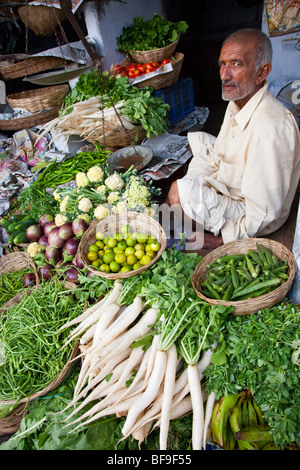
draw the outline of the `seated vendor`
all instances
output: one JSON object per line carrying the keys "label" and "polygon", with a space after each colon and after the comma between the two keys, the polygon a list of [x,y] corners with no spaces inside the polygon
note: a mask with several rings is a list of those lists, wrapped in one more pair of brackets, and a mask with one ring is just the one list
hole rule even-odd
{"label": "seated vendor", "polygon": [[220,77],[222,82],[222,98],[229,103],[226,110],[224,120],[217,138],[205,132],[188,132],[188,140],[193,157],[191,161],[186,175],[172,184],[168,196],[168,204],[172,207],[179,207],[182,214],[203,227],[201,235],[197,240],[194,232],[194,249],[214,248],[230,241],[249,237],[266,236],[277,230],[287,220],[298,185],[300,174],[300,140],[299,129],[293,115],[268,90],[268,83],[266,79],[272,68],[272,47],[269,38],[261,31],[247,28],[239,30],[232,34],[224,41],[219,58]]}

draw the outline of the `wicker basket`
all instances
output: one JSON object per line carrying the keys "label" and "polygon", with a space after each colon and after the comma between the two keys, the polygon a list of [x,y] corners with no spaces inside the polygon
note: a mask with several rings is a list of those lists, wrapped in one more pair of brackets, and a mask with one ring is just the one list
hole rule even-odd
{"label": "wicker basket", "polygon": [[27,58],[19,62],[4,67],[0,67],[0,78],[4,80],[9,80],[21,77],[28,76],[47,70],[57,67],[61,66],[69,62],[64,59],[59,57],[49,56],[38,56]]}
{"label": "wicker basket", "polygon": [[[39,285],[39,278],[36,266],[32,259],[27,252],[21,252],[13,252],[5,255],[0,258],[0,274],[4,274],[18,271],[24,268],[27,268],[35,274],[36,281],[36,285]],[[7,303],[1,308],[8,307]],[[28,291],[25,287],[24,292]],[[10,302],[12,301],[7,301]]]}
{"label": "wicker basket", "polygon": [[58,24],[65,19],[65,14],[63,10],[58,8],[41,5],[23,5],[18,7],[18,13],[22,22],[38,36],[45,36],[53,34]]}
{"label": "wicker basket", "polygon": [[[0,420],[0,435],[5,435],[17,431],[20,423],[23,417],[26,413],[27,404],[34,399],[45,395],[60,385],[68,375],[76,362],[75,361],[79,353],[79,344],[76,342],[72,351],[66,364],[56,377],[42,390],[19,400],[17,408],[14,408],[10,413]],[[23,292],[16,295],[10,302],[5,304],[5,307],[0,308],[0,316],[4,309],[5,308],[12,307],[17,304],[22,300],[24,294]],[[16,400],[5,400],[0,402],[0,407],[9,405],[14,406]]]}
{"label": "wicker basket", "polygon": [[97,133],[97,127],[93,134],[87,136],[83,136],[87,141],[93,143],[98,142],[102,146],[114,148],[122,148],[131,145],[133,142],[137,145],[141,143],[145,139],[146,135],[146,130],[141,126],[137,126],[133,129],[126,131],[118,127],[109,135],[101,134],[100,138]]}
{"label": "wicker basket", "polygon": [[61,106],[56,106],[34,114],[30,116],[20,118],[12,119],[4,119],[0,120],[0,130],[8,131],[13,130],[19,130],[31,128],[37,126],[35,125],[43,124],[57,117]]}
{"label": "wicker basket", "polygon": [[[261,309],[266,308],[270,308],[283,299],[291,288],[296,271],[296,262],[293,255],[283,244],[269,239],[259,238],[251,238],[247,239],[230,242],[214,250],[210,253],[206,255],[198,265],[195,270],[192,277],[192,284],[194,289],[198,296],[210,304],[215,305],[234,306],[233,315],[239,316],[257,312]],[[201,289],[201,285],[205,278],[208,270],[206,266],[214,261],[221,256],[237,254],[246,254],[249,249],[256,251],[256,243],[263,245],[269,249],[279,260],[283,261],[287,260],[288,264],[288,269],[289,279],[270,293],[251,299],[236,301],[225,301],[209,298],[202,294]]]}
{"label": "wicker basket", "polygon": [[182,66],[184,58],[184,54],[177,52],[173,56],[173,58],[169,58],[173,68],[171,72],[160,74],[149,79],[135,84],[133,85],[140,89],[150,85],[154,90],[160,90],[171,86],[175,84],[178,80]]}
{"label": "wicker basket", "polygon": [[170,57],[175,51],[177,46],[180,39],[180,35],[177,40],[165,47],[152,50],[144,51],[128,51],[128,53],[131,57],[133,61],[139,63],[156,62],[160,62],[164,59]]}
{"label": "wicker basket", "polygon": [[26,90],[18,93],[12,94],[7,96],[7,101],[12,108],[22,108],[27,110],[33,113],[39,112],[49,108],[57,106],[61,106],[64,96],[69,93],[69,84],[64,84],[62,85],[52,86],[46,87],[30,90]]}
{"label": "wicker basket", "polygon": [[[78,249],[78,253],[80,258],[86,267],[93,273],[105,278],[112,279],[121,279],[137,275],[146,270],[158,260],[166,247],[166,235],[161,225],[153,218],[137,212],[130,211],[125,213],[107,216],[100,221],[92,221],[89,227],[81,239]],[[123,225],[129,225],[132,231],[139,231],[148,234],[152,234],[160,244],[160,249],[155,257],[146,265],[138,269],[123,273],[102,273],[91,265],[87,258],[88,248],[90,244],[95,243],[96,239],[95,234],[100,231],[106,235],[111,235],[119,231]]]}

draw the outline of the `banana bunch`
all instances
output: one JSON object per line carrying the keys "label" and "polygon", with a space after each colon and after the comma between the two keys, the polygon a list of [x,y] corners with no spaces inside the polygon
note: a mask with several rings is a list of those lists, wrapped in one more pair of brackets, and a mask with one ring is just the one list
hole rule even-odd
{"label": "banana bunch", "polygon": [[269,428],[264,421],[261,411],[254,401],[249,391],[243,391],[237,394],[229,394],[223,397],[215,404],[211,420],[211,432],[213,441],[226,450],[232,450],[236,448],[240,450],[281,450],[281,447],[275,445]]}

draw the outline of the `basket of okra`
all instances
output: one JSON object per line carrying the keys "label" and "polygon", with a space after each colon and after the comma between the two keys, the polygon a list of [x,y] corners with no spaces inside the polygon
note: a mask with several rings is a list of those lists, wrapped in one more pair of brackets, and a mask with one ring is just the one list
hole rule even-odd
{"label": "basket of okra", "polygon": [[296,262],[292,253],[283,244],[269,239],[259,238],[248,238],[227,243],[206,255],[197,266],[192,277],[192,285],[198,296],[212,305],[234,306],[233,315],[244,315],[257,312],[263,308],[269,308],[284,299],[291,288],[296,271]]}

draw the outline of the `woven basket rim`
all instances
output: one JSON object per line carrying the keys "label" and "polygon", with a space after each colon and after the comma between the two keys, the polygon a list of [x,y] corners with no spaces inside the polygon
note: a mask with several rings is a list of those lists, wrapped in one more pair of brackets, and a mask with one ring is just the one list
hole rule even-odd
{"label": "woven basket rim", "polygon": [[144,53],[161,52],[167,48],[169,48],[172,46],[177,45],[180,39],[180,33],[179,36],[176,40],[169,44],[163,47],[155,49],[143,50],[129,50],[128,52],[129,54],[134,53]]}
{"label": "woven basket rim", "polygon": [[3,120],[0,120],[0,130],[12,130],[25,129],[33,126],[37,124],[42,124],[49,121],[58,115],[59,109],[60,111],[60,106],[55,106],[48,109],[41,111],[30,116],[19,118]]}
{"label": "woven basket rim", "polygon": [[[85,232],[82,237],[79,244],[78,251],[80,258],[85,266],[87,268],[95,274],[101,277],[116,280],[131,277],[139,274],[145,271],[158,261],[166,247],[167,238],[163,227],[153,218],[139,212],[131,211],[126,212],[128,213],[114,214],[107,216],[101,220],[92,220],[89,227]],[[159,241],[161,246],[155,257],[146,265],[138,269],[123,273],[103,273],[96,269],[91,265],[90,265],[85,258],[84,247],[85,242],[93,236],[96,226],[100,225],[101,229],[104,233],[110,231],[104,229],[106,225],[110,225],[113,227],[119,226],[121,223],[122,225],[126,222],[120,222],[118,221],[123,218],[126,220],[128,224],[142,218],[149,222],[150,228],[155,226],[160,236]]]}
{"label": "woven basket rim", "polygon": [[[285,297],[291,286],[296,273],[296,261],[293,254],[286,246],[279,242],[266,238],[248,238],[229,242],[213,250],[205,256],[196,267],[191,279],[192,285],[197,295],[211,305],[221,305],[234,307],[233,315],[245,315],[251,313],[257,313],[260,309],[270,307],[274,305]],[[269,293],[257,297],[244,300],[234,301],[228,301],[213,299],[205,296],[199,289],[199,280],[203,279],[207,271],[206,265],[221,256],[228,254],[238,253],[246,253],[248,249],[256,247],[256,243],[266,245],[274,254],[278,256],[278,251],[285,253],[289,268],[289,278],[281,285]]]}
{"label": "woven basket rim", "polygon": [[137,88],[142,88],[146,86],[151,86],[154,90],[158,90],[174,85],[178,80],[182,65],[184,58],[184,54],[176,51],[173,55],[176,61],[172,63],[173,70],[166,73],[157,75],[138,83],[133,85],[139,87]]}
{"label": "woven basket rim", "polygon": [[41,94],[43,95],[45,94],[52,93],[56,91],[59,92],[63,90],[68,90],[70,85],[66,84],[60,84],[58,85],[54,85],[27,90],[24,90],[20,92],[10,94],[5,97],[9,100],[22,99],[26,99],[29,94],[29,98],[32,98],[37,97]]}

